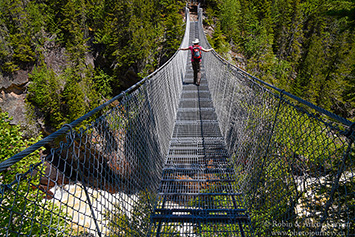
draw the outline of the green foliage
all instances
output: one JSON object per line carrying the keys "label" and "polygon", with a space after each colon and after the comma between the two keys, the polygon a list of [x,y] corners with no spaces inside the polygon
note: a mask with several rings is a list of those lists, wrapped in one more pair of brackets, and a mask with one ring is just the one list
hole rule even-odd
{"label": "green foliage", "polygon": [[12,73],[22,68],[26,68],[28,65],[32,65],[36,60],[38,53],[36,49],[37,40],[41,30],[45,23],[45,17],[39,17],[41,14],[40,4],[37,4],[31,1],[25,2],[18,0],[13,1],[5,0],[0,2],[0,26],[1,24],[0,36],[3,46],[0,51],[0,59],[3,63],[2,68],[5,72]]}
{"label": "green foliage", "polygon": [[274,61],[271,62],[273,66],[269,68],[269,73],[267,74],[271,76],[265,80],[269,81],[274,85],[279,88],[282,88],[287,91],[290,91],[290,88],[292,80],[289,79],[292,78],[292,73],[294,72],[291,64],[289,61],[285,60],[278,59],[277,57],[274,57]]}
{"label": "green foliage", "polygon": [[86,110],[85,96],[83,91],[78,80],[77,75],[70,69],[66,71],[66,78],[67,82],[64,89],[63,94],[63,101],[65,105],[65,106],[64,110],[68,121],[72,121],[80,117],[85,114]]}
{"label": "green foliage", "polygon": [[[119,0],[102,1],[89,1],[79,0],[59,1],[55,0],[43,1],[4,0],[0,2],[0,73],[12,74],[21,69],[26,71],[35,68],[30,74],[30,82],[28,101],[38,117],[44,118],[46,128],[57,128],[90,110],[101,102],[100,97],[110,97],[120,92],[140,78],[146,76],[173,55],[180,44],[183,33],[183,24],[181,10],[185,4],[181,1],[171,0],[152,1],[142,0],[125,1]],[[58,55],[66,59],[65,65],[58,65],[53,73],[51,56],[52,49],[58,52],[57,48],[64,48],[65,55]]]}
{"label": "green foliage", "polygon": [[117,47],[117,50],[113,54],[118,62],[129,67],[133,67],[137,73],[140,72],[142,76],[147,75],[156,65],[155,55],[157,55],[157,51],[152,49],[157,49],[159,43],[157,35],[162,35],[163,31],[158,21],[158,13],[154,7],[154,2],[150,1],[141,1],[135,0],[127,3],[125,14],[131,15],[131,18],[125,17],[128,19],[125,38],[126,38],[127,42],[123,47]]}
{"label": "green foliage", "polygon": [[274,20],[273,29],[274,27],[275,37],[274,35],[275,42],[273,45],[274,51],[278,58],[283,60],[287,60],[297,63],[301,55],[301,51],[302,47],[301,43],[303,39],[303,32],[301,22],[303,21],[302,17],[302,12],[301,5],[299,0],[289,0],[284,2],[281,4],[277,4],[274,6],[275,10],[273,11],[275,15],[273,16]]}
{"label": "green foliage", "polygon": [[[349,107],[351,108],[355,108],[355,64],[354,64],[348,69],[352,71],[346,76],[345,80],[346,84],[345,85],[345,89],[343,93],[343,98],[344,96],[345,101],[347,101]],[[355,48],[354,49],[355,51]]]}
{"label": "green foliage", "polygon": [[179,10],[183,8],[184,4],[182,1],[168,0],[162,0],[161,3],[162,6],[160,12],[162,12],[161,15],[160,22],[164,28],[164,32],[165,38],[163,42],[161,43],[163,48],[160,54],[166,57],[170,57],[174,53],[181,43],[182,37],[184,33],[184,29],[182,20],[179,14]]}
{"label": "green foliage", "polygon": [[205,0],[204,3],[207,7],[208,8],[216,9],[221,3],[221,0]]}
{"label": "green foliage", "polygon": [[[31,138],[28,140],[22,137],[23,134],[21,130],[20,126],[14,125],[10,125],[10,121],[13,119],[8,116],[8,113],[4,112],[0,112],[0,138],[1,142],[0,155],[1,162],[33,144],[41,139],[41,137],[35,138]],[[29,167],[31,165],[35,164],[40,161],[39,158],[39,151],[25,159],[20,161],[13,166],[6,172],[6,176],[3,176],[3,183],[8,183],[13,181],[17,172],[25,172]]]}
{"label": "green foliage", "polygon": [[112,95],[111,83],[113,79],[110,75],[106,74],[103,70],[101,70],[96,73],[98,74],[94,76],[94,80],[96,87],[97,92],[106,98]]}
{"label": "green foliage", "polygon": [[170,57],[177,49],[183,35],[182,18],[178,11],[182,6],[182,2],[170,0],[158,1],[147,1],[135,0],[133,1],[124,1],[117,3],[106,2],[101,5],[99,9],[101,19],[93,23],[95,42],[98,45],[105,45],[105,49],[101,52],[102,59],[108,63],[105,67],[113,67],[113,93],[115,94],[120,90],[126,88],[120,88],[120,83],[117,79],[126,80],[132,80],[129,74],[136,78],[145,76],[154,70],[157,66],[161,64],[161,60],[166,60],[166,57]]}
{"label": "green foliage", "polygon": [[[43,196],[36,187],[39,183],[39,179],[43,172],[42,168],[37,168],[31,171],[26,175],[22,175],[41,161],[39,153],[43,150],[39,149],[10,167],[1,174],[2,178],[1,183],[1,202],[0,209],[2,213],[2,217],[0,220],[0,224],[3,228],[0,230],[1,236],[7,233],[19,233],[33,236],[53,233],[54,235],[58,229],[59,236],[65,236],[65,216],[59,208],[48,203],[43,203]],[[24,149],[39,141],[42,137],[28,139],[24,139],[20,127],[16,125],[10,125],[11,118],[6,113],[0,112],[0,138],[1,142],[0,153],[0,163]]]}
{"label": "green foliage", "polygon": [[205,19],[204,17],[203,20],[203,25],[206,26],[213,26],[214,23],[213,18],[215,14],[213,9],[209,7],[210,8],[207,8],[205,9],[206,15]]}
{"label": "green foliage", "polygon": [[217,24],[215,28],[213,33],[213,37],[211,41],[211,46],[219,53],[223,55],[229,51],[229,45],[226,43],[225,38],[227,38],[223,35],[219,24]]}
{"label": "green foliage", "polygon": [[29,76],[31,82],[28,87],[27,101],[33,105],[38,109],[40,113],[45,119],[50,126],[57,127],[65,120],[61,111],[62,90],[61,87],[60,82],[53,71],[45,66],[41,67],[36,67]]}
{"label": "green foliage", "polygon": [[153,210],[155,200],[155,196],[147,192],[143,191],[138,194],[138,200],[133,203],[133,207],[128,215],[126,208],[119,205],[121,204],[117,204],[115,210],[107,214],[109,221],[108,226],[115,230],[113,234],[112,232],[109,236],[117,236],[118,233],[125,236],[144,236],[148,235],[149,231],[150,223],[150,214]]}
{"label": "green foliage", "polygon": [[84,0],[73,0],[67,2],[63,7],[61,11],[63,15],[63,18],[60,25],[61,31],[64,35],[63,40],[67,50],[70,60],[74,64],[73,66],[78,68],[79,70],[83,70],[85,67],[85,55],[88,51],[87,48],[86,43],[88,39],[85,34],[87,30],[86,27],[86,22],[87,7]]}
{"label": "green foliage", "polygon": [[238,0],[227,0],[222,3],[219,16],[221,24],[221,28],[223,29],[223,32],[225,32],[228,39],[233,39],[233,41],[240,42],[241,40],[241,35],[242,31],[240,23],[242,11],[240,1]]}
{"label": "green foliage", "polygon": [[[301,156],[305,165],[309,168],[308,172],[314,176],[319,176],[323,172],[331,167],[334,162],[338,163],[342,157],[342,153],[344,149],[344,143],[340,140],[336,143],[334,138],[330,133],[330,131],[324,130],[324,124],[316,119],[311,119],[305,114],[298,111],[292,110],[286,107],[281,113],[276,131],[275,141],[280,144],[279,150],[280,149],[287,154],[291,154],[294,156]],[[320,172],[320,174],[315,175],[313,172]]]}
{"label": "green foliage", "polygon": [[[53,70],[49,69],[45,66],[34,68],[33,73],[29,75],[31,82],[28,87],[27,101],[30,105],[34,105],[37,116],[44,117],[45,120],[48,126],[58,129],[65,123],[69,123],[83,115],[99,105],[101,101],[99,93],[104,93],[105,96],[108,95],[110,88],[108,84],[110,82],[110,78],[105,74],[101,74],[97,77],[93,78],[93,70],[90,68],[83,72],[84,78],[74,70],[72,68],[68,68],[61,77],[56,76]],[[108,89],[104,90],[104,86],[108,86]],[[32,106],[28,106],[30,110]],[[96,78],[96,84],[94,81]]]}
{"label": "green foliage", "polygon": [[[151,221],[150,217],[151,213],[153,213],[156,202],[156,195],[151,193],[147,190],[138,192],[137,200],[132,203],[132,208],[128,214],[126,207],[123,207],[118,204],[114,207],[117,207],[111,212],[106,214],[109,221],[108,226],[114,231],[108,236],[117,236],[118,233],[124,236],[146,236],[151,235],[155,236],[157,233],[153,226],[151,226]],[[159,232],[166,234],[179,237],[180,235],[178,231],[172,226],[163,224]]]}
{"label": "green foliage", "polygon": [[[352,77],[352,66],[355,62],[353,37],[355,2],[349,0],[335,1],[311,0],[303,1],[299,0],[273,1],[265,0],[261,1],[245,0],[228,0],[216,5],[212,4],[213,10],[208,12],[215,12],[218,16],[222,32],[228,40],[233,39],[233,49],[245,55],[247,59],[247,69],[255,75],[264,80],[314,103],[345,117],[354,117],[351,107],[353,96],[351,87],[349,83]],[[220,37],[218,33],[215,37]],[[211,42],[215,41],[212,37]]]}

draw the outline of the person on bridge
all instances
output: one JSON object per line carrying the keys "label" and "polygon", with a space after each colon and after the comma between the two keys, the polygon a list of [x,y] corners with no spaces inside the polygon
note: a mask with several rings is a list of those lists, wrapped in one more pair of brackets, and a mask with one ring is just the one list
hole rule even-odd
{"label": "person on bridge", "polygon": [[214,49],[212,48],[208,49],[204,49],[203,47],[199,45],[199,39],[195,39],[192,43],[193,43],[193,45],[186,48],[179,48],[179,50],[190,50],[192,55],[191,57],[191,61],[194,73],[194,83],[198,86],[200,85],[201,75],[201,70],[200,72],[201,66],[201,62],[202,56],[201,51],[208,52],[212,51]]}

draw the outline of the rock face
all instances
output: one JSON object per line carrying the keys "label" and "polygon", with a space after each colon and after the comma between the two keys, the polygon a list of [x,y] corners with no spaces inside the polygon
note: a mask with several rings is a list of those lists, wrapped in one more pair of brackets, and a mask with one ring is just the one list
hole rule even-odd
{"label": "rock face", "polygon": [[0,75],[0,108],[4,111],[8,112],[11,117],[13,117],[12,124],[21,124],[23,125],[26,120],[25,116],[26,112],[25,106],[26,88],[28,81],[28,72],[20,69],[17,73],[10,76],[6,76]]}
{"label": "rock face", "polygon": [[66,54],[66,50],[63,48],[57,46],[54,41],[55,37],[54,36],[49,38],[48,39],[44,44],[43,47],[43,54],[44,60],[47,66],[53,70],[56,74],[60,74],[65,67],[67,65],[68,61]]}
{"label": "rock face", "polygon": [[[10,117],[14,117],[10,124],[15,124],[22,125],[28,128],[34,126],[29,126],[26,116],[26,107],[25,100],[27,91],[27,87],[29,82],[29,72],[30,74],[34,66],[32,66],[25,70],[17,70],[14,74],[6,75],[0,75],[0,107],[3,112],[8,112]],[[57,46],[54,41],[55,36],[50,37],[46,36],[47,39],[41,47],[45,64],[50,68],[57,74],[60,74],[63,69],[67,64],[67,58],[65,54],[65,49]]]}
{"label": "rock face", "polygon": [[[0,109],[9,113],[9,116],[14,117],[10,124],[15,124],[22,125],[33,130],[33,126],[29,125],[26,116],[26,107],[25,100],[27,92],[27,88],[29,81],[29,75],[32,71],[34,66],[29,66],[24,70],[17,70],[14,74],[6,75],[2,75],[0,71]],[[70,63],[65,48],[59,46],[55,42],[56,35],[49,36],[43,33],[44,44],[40,46],[40,51],[43,57],[44,62],[48,68],[51,68],[56,75],[60,75]],[[95,67],[94,61],[95,59],[93,55],[88,52],[85,57],[86,64]],[[38,124],[43,125],[38,121],[30,121]]]}

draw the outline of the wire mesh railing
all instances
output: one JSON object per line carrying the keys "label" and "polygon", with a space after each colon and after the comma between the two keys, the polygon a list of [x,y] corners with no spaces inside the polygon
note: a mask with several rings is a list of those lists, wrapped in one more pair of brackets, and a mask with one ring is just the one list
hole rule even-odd
{"label": "wire mesh railing", "polygon": [[[270,85],[233,66],[214,53],[205,55],[205,68],[209,86],[222,132],[227,144],[228,150],[234,161],[238,191],[244,193],[247,200],[247,208],[250,212],[254,231],[257,236],[355,236],[355,159],[354,141],[355,137],[354,124],[325,110]],[[200,31],[202,31],[202,12],[199,8]],[[204,38],[201,40],[205,47],[209,47],[208,41]]]}
{"label": "wire mesh railing", "polygon": [[[12,181],[6,182],[2,178],[0,193],[0,212],[2,213],[0,223],[0,236],[144,236],[149,230],[149,215],[155,202],[157,189],[168,148],[182,87],[182,80],[186,71],[187,51],[178,51],[165,65],[139,83],[88,114],[70,124],[31,147],[0,164],[1,176],[14,177]],[[47,155],[42,155],[41,162],[33,165],[25,173],[13,174],[19,160],[33,159],[29,154],[36,150],[39,157],[38,149],[57,138],[66,135],[58,148],[50,150]],[[78,124],[109,104],[117,104],[113,108],[90,124],[85,124],[85,129],[76,129]],[[189,40],[189,19],[187,11],[186,24],[186,31],[181,47],[187,47]]]}

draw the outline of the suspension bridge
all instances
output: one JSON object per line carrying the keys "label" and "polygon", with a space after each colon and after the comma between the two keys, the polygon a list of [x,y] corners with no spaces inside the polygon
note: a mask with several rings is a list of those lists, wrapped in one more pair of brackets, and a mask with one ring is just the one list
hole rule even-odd
{"label": "suspension bridge", "polygon": [[[31,147],[0,163],[1,176],[6,175],[20,160],[47,144],[60,140],[60,144],[41,155],[41,161],[29,167],[27,172],[16,175],[12,183],[1,183],[0,196],[0,210],[3,216],[0,228],[1,236],[271,236],[355,236],[355,222],[354,123],[268,84],[230,64],[214,52],[203,53],[201,86],[194,85],[189,51],[178,51],[169,61],[153,73],[111,100],[57,131]],[[187,47],[196,38],[200,38],[202,47],[209,48],[202,26],[203,11],[198,7],[198,21],[190,21],[188,9],[186,13],[186,32],[180,47]],[[92,123],[83,122],[96,116]]]}

